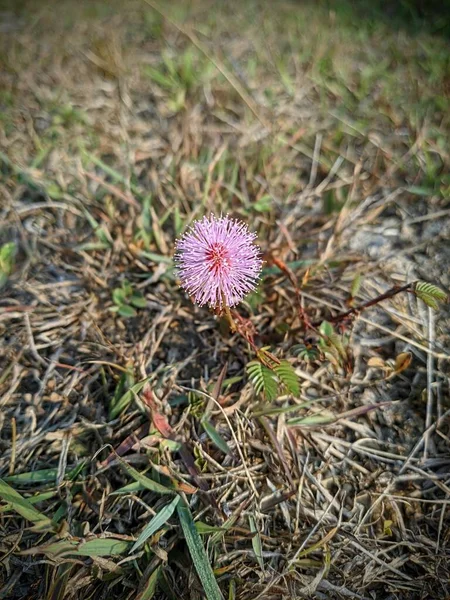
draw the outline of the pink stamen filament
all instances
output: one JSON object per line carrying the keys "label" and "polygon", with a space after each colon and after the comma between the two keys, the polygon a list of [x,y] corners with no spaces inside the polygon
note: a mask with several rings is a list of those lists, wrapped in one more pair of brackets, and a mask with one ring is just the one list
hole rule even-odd
{"label": "pink stamen filament", "polygon": [[207,251],[206,255],[206,259],[209,264],[209,270],[217,273],[222,270],[228,268],[230,265],[229,253],[223,244],[217,243],[213,243]]}

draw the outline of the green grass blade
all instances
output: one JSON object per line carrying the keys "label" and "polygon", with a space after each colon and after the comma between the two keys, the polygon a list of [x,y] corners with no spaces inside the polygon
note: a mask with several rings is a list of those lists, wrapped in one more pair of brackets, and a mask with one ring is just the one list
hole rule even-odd
{"label": "green grass blade", "polygon": [[145,586],[135,599],[137,600],[150,600],[153,598],[157,588],[158,578],[160,573],[161,567],[158,567],[151,575],[147,582],[146,582]]}
{"label": "green grass blade", "polygon": [[264,571],[264,563],[262,553],[262,546],[260,534],[256,524],[256,521],[253,515],[248,516],[249,521],[250,531],[254,534],[252,538],[252,545],[256,558],[261,569]]}
{"label": "green grass blade", "polygon": [[35,495],[31,497],[27,498],[27,502],[28,502],[33,505],[37,503],[45,501],[52,498],[58,494],[58,490],[50,490],[52,491],[43,492]]}
{"label": "green grass blade", "polygon": [[148,251],[142,250],[139,254],[143,257],[151,261],[159,264],[160,263],[164,263],[168,265],[173,265],[173,260],[171,257],[155,253],[155,252]]}
{"label": "green grass blade", "polygon": [[133,482],[122,487],[110,493],[111,496],[125,494],[131,494],[146,489],[143,485],[135,481],[133,481]]}
{"label": "green grass blade", "polygon": [[118,314],[123,317],[128,318],[135,317],[137,314],[136,310],[131,306],[129,305],[123,305],[119,307]]}
{"label": "green grass blade", "polygon": [[200,535],[206,535],[210,534],[223,533],[227,530],[223,527],[219,527],[207,524],[207,523],[200,521],[195,521],[195,525],[197,530]]}
{"label": "green grass blade", "polygon": [[129,552],[133,552],[139,548],[142,544],[165,524],[172,515],[181,497],[176,496],[171,503],[165,506],[154,516],[143,530],[134,544]]}
{"label": "green grass blade", "polygon": [[146,489],[156,493],[163,494],[168,494],[173,495],[175,491],[158,483],[155,481],[140,473],[119,457],[117,457],[121,465],[124,469],[134,480],[140,484]]}
{"label": "green grass blade", "polygon": [[4,481],[0,479],[0,497],[5,501],[11,505],[11,508],[21,515],[21,516],[34,524],[34,528],[40,530],[54,530],[54,524],[51,519],[50,519],[39,511],[27,500],[11,487]]}
{"label": "green grass blade", "polygon": [[127,552],[130,544],[122,540],[111,538],[105,538],[101,539],[94,539],[80,544],[77,549],[77,554],[83,556],[95,557],[110,556],[116,556],[121,555]]}
{"label": "green grass blade", "polygon": [[336,420],[336,416],[329,414],[317,414],[304,417],[301,417],[288,420],[286,424],[289,426],[314,426],[327,424],[331,423]]}
{"label": "green grass blade", "polygon": [[[125,186],[129,185],[127,179],[120,173],[102,161],[101,159],[85,150],[81,150],[85,158],[99,168],[116,182],[120,183]],[[134,184],[130,183],[130,189],[136,196],[141,197],[141,190]]]}
{"label": "green grass blade", "polygon": [[77,542],[72,540],[59,540],[59,541],[47,543],[37,546],[32,547],[22,551],[21,554],[25,556],[30,555],[32,556],[42,554],[52,558],[56,557],[60,558],[77,554]]}
{"label": "green grass blade", "polygon": [[131,543],[125,541],[113,538],[98,538],[85,541],[78,542],[74,540],[61,540],[44,544],[40,546],[36,546],[23,551],[22,554],[29,555],[43,554],[53,557],[74,556],[100,557],[111,556],[118,556],[126,553]]}
{"label": "green grass blade", "polygon": [[[32,505],[45,501],[52,498],[59,493],[55,490],[41,493],[31,497],[27,498],[27,502],[28,502]],[[0,506],[0,514],[8,512],[14,509],[10,503]],[[57,520],[53,519],[55,522]]]}
{"label": "green grass blade", "polygon": [[135,384],[122,395],[118,398],[114,397],[111,402],[110,407],[109,415],[111,419],[115,419],[130,403],[133,399],[135,394],[138,394],[149,380],[152,377],[150,376]]}
{"label": "green grass blade", "polygon": [[189,508],[185,502],[182,501],[177,504],[177,511],[182,529],[196,570],[208,600],[224,600],[213,573],[211,565],[196,527]]}
{"label": "green grass blade", "polygon": [[212,441],[217,447],[220,450],[226,454],[231,454],[231,450],[226,441],[217,431],[213,425],[206,419],[202,419],[201,424],[205,431]]}
{"label": "green grass blade", "polygon": [[[32,472],[28,472],[7,476],[3,480],[9,483],[25,485],[26,484],[46,483],[55,482],[57,477],[57,468],[52,468],[50,469],[43,469]],[[69,472],[66,475],[65,479],[70,480],[75,479],[82,470],[86,462],[87,461],[80,461],[82,462]]]}
{"label": "green grass blade", "polygon": [[51,469],[45,469],[39,470],[32,472],[27,472],[13,475],[5,477],[4,480],[9,483],[23,484],[34,483],[42,483],[55,482],[57,475],[57,471],[56,467]]}

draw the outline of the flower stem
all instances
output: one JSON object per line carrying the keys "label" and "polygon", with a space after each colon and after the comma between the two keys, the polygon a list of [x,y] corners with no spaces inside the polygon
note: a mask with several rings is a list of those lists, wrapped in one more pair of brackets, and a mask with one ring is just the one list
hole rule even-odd
{"label": "flower stem", "polygon": [[224,294],[222,294],[222,298],[223,306],[230,328],[231,332],[233,333],[237,330],[237,326],[232,316],[230,309],[225,300],[225,298]]}

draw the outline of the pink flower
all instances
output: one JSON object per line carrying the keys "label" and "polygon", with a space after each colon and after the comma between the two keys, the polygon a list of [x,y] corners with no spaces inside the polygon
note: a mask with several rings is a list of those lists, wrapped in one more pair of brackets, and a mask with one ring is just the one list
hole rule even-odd
{"label": "pink flower", "polygon": [[254,244],[256,234],[249,232],[247,225],[240,221],[231,219],[227,216],[218,218],[212,215],[195,222],[176,244],[175,259],[177,274],[181,281],[181,285],[198,305],[208,304],[215,308],[231,307],[240,302],[247,294],[255,289],[260,273],[262,264],[259,247]]}

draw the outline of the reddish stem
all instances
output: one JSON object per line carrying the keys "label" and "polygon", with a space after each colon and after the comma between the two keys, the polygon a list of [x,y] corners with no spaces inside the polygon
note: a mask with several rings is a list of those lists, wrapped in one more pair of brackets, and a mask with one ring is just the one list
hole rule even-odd
{"label": "reddish stem", "polygon": [[[413,287],[414,283],[409,283],[402,286],[395,286],[384,293],[366,302],[328,319],[327,320],[331,323],[336,323],[345,320],[351,316],[359,314],[364,310],[379,303],[384,300],[391,298],[400,293],[406,291],[411,291]],[[319,327],[322,321],[318,321],[312,324],[313,327]]]}

